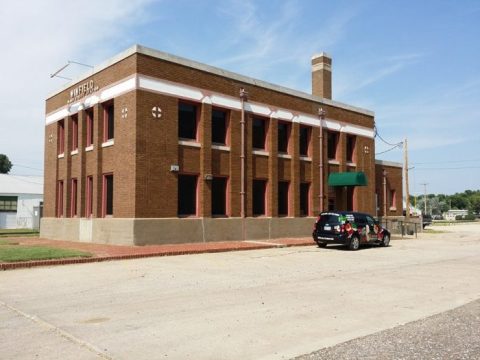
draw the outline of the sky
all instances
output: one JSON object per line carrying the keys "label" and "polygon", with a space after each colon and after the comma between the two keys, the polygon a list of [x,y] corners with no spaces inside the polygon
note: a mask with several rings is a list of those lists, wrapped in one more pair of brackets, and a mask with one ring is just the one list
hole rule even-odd
{"label": "sky", "polygon": [[[0,97],[0,153],[6,154],[14,165],[11,175],[41,175],[43,171],[45,100],[49,94],[64,85],[67,81],[49,76],[70,60],[96,66],[135,43],[280,85],[311,93],[311,55],[324,51],[332,56],[333,100],[372,110],[380,137],[376,137],[376,159],[403,162],[403,149],[386,144],[396,144],[407,138],[410,170],[409,185],[411,194],[422,194],[427,183],[427,192],[448,194],[480,189],[480,143],[478,131],[480,120],[480,0],[337,1],[317,0],[222,0],[189,1],[185,0],[91,0],[73,1],[65,0],[19,1],[3,0],[0,9],[1,76]],[[89,69],[72,63],[61,75],[74,79]]]}

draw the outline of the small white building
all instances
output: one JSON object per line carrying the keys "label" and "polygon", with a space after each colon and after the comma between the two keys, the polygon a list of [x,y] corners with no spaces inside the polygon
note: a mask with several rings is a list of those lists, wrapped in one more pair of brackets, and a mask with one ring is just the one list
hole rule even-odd
{"label": "small white building", "polygon": [[444,219],[449,220],[455,220],[458,215],[464,216],[468,215],[468,210],[462,210],[452,209],[450,210],[449,210],[443,214]]}
{"label": "small white building", "polygon": [[0,174],[0,229],[30,228],[37,228],[39,223],[40,214],[39,209],[40,204],[43,200],[43,177],[35,176],[21,176],[4,174]]}

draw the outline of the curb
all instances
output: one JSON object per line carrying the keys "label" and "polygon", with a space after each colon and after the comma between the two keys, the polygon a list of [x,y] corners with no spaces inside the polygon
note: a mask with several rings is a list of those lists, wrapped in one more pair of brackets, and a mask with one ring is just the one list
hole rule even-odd
{"label": "curb", "polygon": [[[206,249],[196,249],[180,251],[173,251],[157,252],[141,254],[114,255],[112,256],[103,256],[88,258],[77,258],[57,259],[47,260],[29,261],[9,263],[0,263],[0,270],[9,270],[45,266],[79,264],[99,262],[119,260],[138,259],[142,258],[170,256],[188,255],[208,253],[231,252],[236,251],[259,250],[265,249],[278,248],[278,245],[253,245],[246,247],[218,248]],[[285,244],[284,247],[311,246],[316,244],[304,243],[300,243],[296,244]]]}

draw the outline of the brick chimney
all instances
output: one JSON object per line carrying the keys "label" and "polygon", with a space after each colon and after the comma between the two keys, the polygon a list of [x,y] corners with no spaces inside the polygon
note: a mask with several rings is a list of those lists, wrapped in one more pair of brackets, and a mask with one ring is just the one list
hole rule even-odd
{"label": "brick chimney", "polygon": [[312,93],[313,95],[328,99],[332,99],[332,74],[331,72],[332,60],[330,56],[324,52],[313,56],[311,62],[312,60]]}

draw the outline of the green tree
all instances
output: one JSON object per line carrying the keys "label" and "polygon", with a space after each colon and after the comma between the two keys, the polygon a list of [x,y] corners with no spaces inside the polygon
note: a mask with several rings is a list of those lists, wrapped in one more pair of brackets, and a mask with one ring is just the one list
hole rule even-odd
{"label": "green tree", "polygon": [[12,164],[9,159],[7,155],[1,154],[0,155],[0,173],[3,174],[8,174],[12,167]]}

